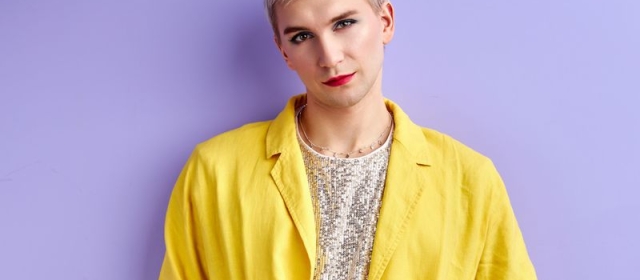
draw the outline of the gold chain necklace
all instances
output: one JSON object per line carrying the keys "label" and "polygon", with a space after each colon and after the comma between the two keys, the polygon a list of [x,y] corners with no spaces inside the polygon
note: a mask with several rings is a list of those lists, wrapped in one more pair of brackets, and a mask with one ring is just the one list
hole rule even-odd
{"label": "gold chain necklace", "polygon": [[393,126],[393,116],[389,112],[390,119],[390,123],[370,145],[359,148],[350,152],[338,152],[334,151],[327,147],[323,146],[315,145],[309,138],[300,120],[302,112],[305,109],[306,105],[305,103],[299,110],[296,116],[296,121],[299,126],[301,130],[305,140],[308,142],[312,149],[314,149],[322,153],[330,153],[335,159],[339,156],[344,156],[345,158],[349,158],[355,154],[362,154],[368,151],[372,151],[381,146],[385,142],[382,141],[383,137]]}

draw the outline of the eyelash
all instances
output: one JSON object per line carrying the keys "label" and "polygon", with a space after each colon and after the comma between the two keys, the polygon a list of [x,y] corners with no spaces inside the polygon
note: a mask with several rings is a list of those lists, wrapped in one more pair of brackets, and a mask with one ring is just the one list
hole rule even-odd
{"label": "eyelash", "polygon": [[[294,44],[299,44],[309,39],[313,38],[313,37],[312,33],[308,32],[301,32],[291,37],[290,42]],[[357,20],[351,19],[346,19],[338,21],[334,24],[333,31],[345,28],[357,23]]]}
{"label": "eyelash", "polygon": [[[341,20],[337,22],[336,23],[334,26],[334,30],[339,29],[341,29],[352,25],[356,23],[357,21],[353,19],[344,19],[346,20]],[[342,25],[342,27],[338,28],[339,25]]]}

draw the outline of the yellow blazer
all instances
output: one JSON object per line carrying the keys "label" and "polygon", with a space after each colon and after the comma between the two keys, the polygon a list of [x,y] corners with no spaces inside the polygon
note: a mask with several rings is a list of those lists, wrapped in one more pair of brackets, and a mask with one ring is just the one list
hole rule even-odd
{"label": "yellow blazer", "polygon": [[[303,161],[296,134],[295,109],[306,101],[306,95],[292,97],[285,109],[272,121],[253,123],[223,134],[197,145],[176,183],[167,211],[165,230],[166,252],[159,279],[312,279],[316,255],[316,232],[312,203]],[[369,271],[369,280],[385,279],[537,279],[502,181],[490,160],[446,135],[418,126],[393,102],[386,100],[386,105],[394,117],[395,126],[388,170]]]}

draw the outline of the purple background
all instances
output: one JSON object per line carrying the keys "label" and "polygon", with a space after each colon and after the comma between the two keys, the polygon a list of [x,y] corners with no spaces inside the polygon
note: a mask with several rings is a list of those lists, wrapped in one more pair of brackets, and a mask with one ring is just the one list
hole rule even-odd
{"label": "purple background", "polygon": [[[165,210],[172,186],[195,143],[247,122],[270,119],[282,108],[290,95],[304,91],[295,74],[288,70],[273,45],[261,0],[206,1],[202,0],[123,1],[101,0],[17,1],[1,0],[0,5],[0,271],[2,279],[156,279],[164,250],[162,229]],[[637,202],[640,195],[640,110],[640,0],[490,1],[397,1],[397,34],[387,51],[384,86],[385,95],[400,104],[417,123],[446,132],[493,159],[504,179],[540,279],[640,279],[636,270],[640,259],[640,208]]]}

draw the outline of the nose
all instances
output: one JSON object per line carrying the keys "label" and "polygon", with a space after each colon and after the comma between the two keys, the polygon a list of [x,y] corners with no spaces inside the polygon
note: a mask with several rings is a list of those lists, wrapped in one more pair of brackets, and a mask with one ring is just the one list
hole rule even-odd
{"label": "nose", "polygon": [[330,38],[326,38],[320,41],[319,45],[320,51],[320,55],[318,63],[320,67],[331,68],[336,67],[339,63],[343,61],[344,57],[342,46],[338,40]]}

